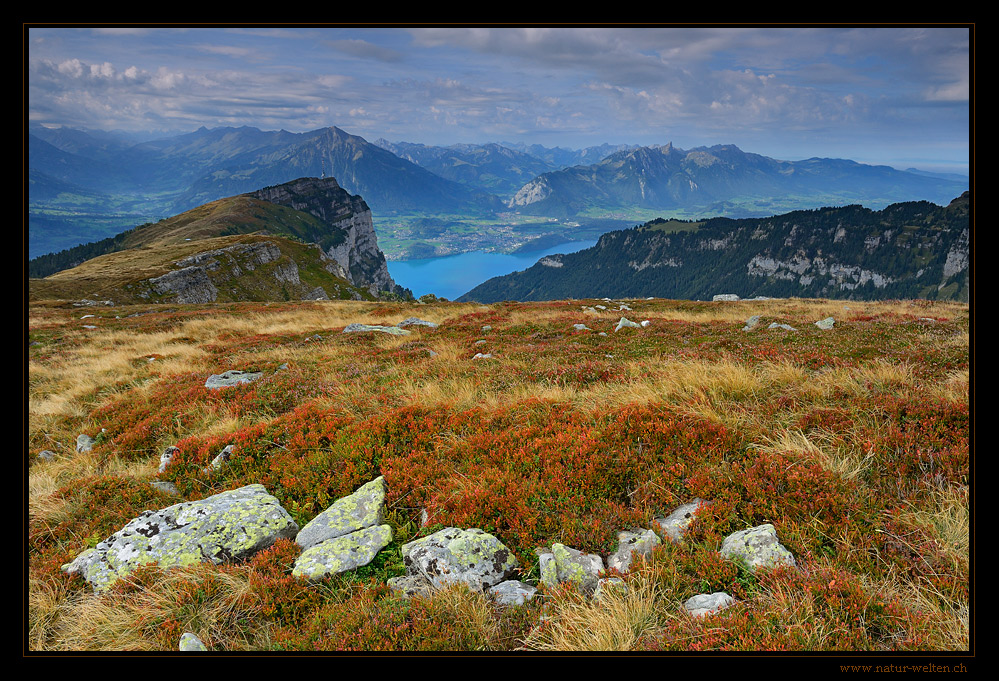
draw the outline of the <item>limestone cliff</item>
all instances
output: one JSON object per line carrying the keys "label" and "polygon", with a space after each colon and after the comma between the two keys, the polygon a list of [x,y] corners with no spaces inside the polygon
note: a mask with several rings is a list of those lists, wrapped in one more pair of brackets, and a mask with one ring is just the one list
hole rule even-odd
{"label": "limestone cliff", "polygon": [[301,178],[281,185],[267,187],[246,195],[253,198],[288,207],[307,213],[319,219],[328,226],[330,233],[319,242],[326,254],[343,268],[347,280],[356,286],[365,288],[375,296],[382,291],[403,294],[403,290],[395,284],[389,273],[385,257],[378,247],[370,209],[361,196],[348,194],[333,178]]}

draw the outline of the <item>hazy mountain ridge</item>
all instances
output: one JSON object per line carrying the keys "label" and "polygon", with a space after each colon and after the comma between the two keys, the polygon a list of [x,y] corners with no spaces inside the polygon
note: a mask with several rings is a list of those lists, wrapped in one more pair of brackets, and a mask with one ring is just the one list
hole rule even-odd
{"label": "hazy mountain ridge", "polygon": [[905,202],[875,212],[859,205],[794,212],[769,218],[730,219],[718,217],[694,224],[672,224],[659,219],[636,228],[605,233],[594,247],[574,253],[547,257],[527,270],[491,279],[459,298],[487,303],[503,300],[533,301],[569,298],[646,297],[710,300],[714,294],[730,293],[747,296],[879,299],[920,298],[967,301],[970,296],[970,196],[967,192],[944,207],[928,202]]}
{"label": "hazy mountain ridge", "polygon": [[734,145],[700,147],[685,151],[669,144],[617,152],[592,165],[568,168],[544,174],[524,185],[508,203],[509,207],[527,213],[568,218],[592,207],[635,206],[656,209],[689,209],[724,210],[726,204],[739,200],[767,201],[796,197],[804,204],[827,200],[826,205],[860,202],[877,208],[895,201],[919,199],[944,202],[968,188],[967,183],[896,170],[887,166],[869,166],[848,160],[811,158],[801,161],[782,161],[743,151]]}

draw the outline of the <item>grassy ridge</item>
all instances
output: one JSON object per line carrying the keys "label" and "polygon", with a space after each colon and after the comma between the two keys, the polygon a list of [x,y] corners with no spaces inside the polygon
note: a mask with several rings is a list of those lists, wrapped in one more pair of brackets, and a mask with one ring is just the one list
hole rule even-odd
{"label": "grassy ridge", "polygon": [[[630,299],[631,312],[583,310],[599,301],[505,304],[299,303],[102,309],[83,322],[79,310],[39,302],[29,314],[28,546],[29,648],[33,650],[175,650],[181,632],[193,630],[214,650],[348,650],[925,651],[969,649],[969,504],[970,482],[969,307],[958,303],[916,301],[848,302],[790,299],[726,304]],[[375,475],[385,475],[394,541],[370,566],[314,585],[289,576],[298,546],[284,541],[242,564],[164,572],[149,568],[101,599],[58,568],[142,511],[178,502],[152,490],[160,451],[172,444],[182,452],[165,475],[189,500],[260,481],[301,524]],[[403,600],[383,585],[386,578],[402,574],[401,544],[450,524],[492,531],[518,555],[526,582],[538,579],[534,548],[556,542],[607,555],[619,529],[643,525],[696,496],[715,501],[682,543],[663,546],[628,576],[629,592],[597,605],[557,589],[523,607],[499,610],[481,595],[455,589],[428,600]],[[770,521],[799,567],[752,575],[717,555],[725,534]],[[339,333],[350,322],[391,324],[413,315],[441,324],[405,337]],[[691,620],[680,604],[696,593],[722,590],[741,602],[708,620]],[[220,394],[203,388],[206,376],[229,369],[264,371],[264,380]],[[228,443],[238,452],[220,475],[206,478],[201,469]],[[76,454],[72,444],[81,431],[98,437],[92,453]],[[612,331],[621,315],[652,322],[647,328]],[[765,323],[754,332],[741,331],[746,318],[759,314]],[[836,328],[823,332],[811,322],[835,316]],[[765,329],[770,321],[791,324],[798,332]],[[44,449],[56,452],[48,462],[35,458]]]}

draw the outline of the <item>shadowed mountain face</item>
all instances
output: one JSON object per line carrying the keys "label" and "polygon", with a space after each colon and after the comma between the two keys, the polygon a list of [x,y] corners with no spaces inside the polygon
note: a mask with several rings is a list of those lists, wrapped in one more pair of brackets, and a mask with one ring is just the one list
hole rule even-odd
{"label": "shadowed mountain face", "polygon": [[301,178],[294,181],[211,202],[168,219],[143,225],[111,238],[33,260],[30,269],[32,280],[32,295],[102,299],[183,302],[377,297],[386,293],[409,298],[409,292],[396,285],[389,274],[384,254],[378,248],[370,211],[362,197],[347,192],[332,178]]}
{"label": "shadowed mountain face", "polygon": [[637,228],[605,233],[594,247],[574,253],[546,257],[527,270],[488,280],[458,300],[483,302],[549,300],[566,298],[645,297],[709,300],[716,294],[730,293],[740,296],[876,299],[915,298],[967,301],[970,295],[969,258],[969,196],[967,192],[944,207],[927,202],[899,203],[876,212],[858,205],[794,212],[767,218],[738,219],[718,218],[697,222],[655,220]]}

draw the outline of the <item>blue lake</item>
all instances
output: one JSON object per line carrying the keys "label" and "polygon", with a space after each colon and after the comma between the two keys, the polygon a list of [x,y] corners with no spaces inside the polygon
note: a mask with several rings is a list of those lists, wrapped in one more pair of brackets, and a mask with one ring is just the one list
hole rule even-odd
{"label": "blue lake", "polygon": [[559,244],[548,249],[516,254],[473,252],[434,258],[387,262],[389,272],[397,284],[410,289],[417,298],[428,293],[453,300],[490,278],[529,268],[544,256],[560,253],[570,253],[595,245],[596,239]]}

